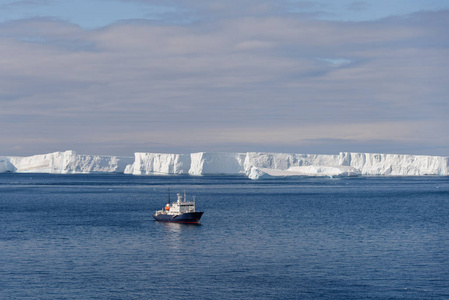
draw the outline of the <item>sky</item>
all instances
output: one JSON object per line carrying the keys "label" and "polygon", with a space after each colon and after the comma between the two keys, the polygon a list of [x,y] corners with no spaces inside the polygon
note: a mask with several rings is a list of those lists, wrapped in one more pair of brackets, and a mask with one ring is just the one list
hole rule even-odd
{"label": "sky", "polygon": [[343,152],[396,153],[449,156],[449,34],[449,0],[378,0],[374,1],[332,0],[303,1],[299,0],[230,0],[226,1],[172,0],[89,0],[69,1],[47,0],[0,0],[0,155],[22,156],[68,150],[83,154],[124,155],[132,156],[134,152],[274,152],[332,154]]}

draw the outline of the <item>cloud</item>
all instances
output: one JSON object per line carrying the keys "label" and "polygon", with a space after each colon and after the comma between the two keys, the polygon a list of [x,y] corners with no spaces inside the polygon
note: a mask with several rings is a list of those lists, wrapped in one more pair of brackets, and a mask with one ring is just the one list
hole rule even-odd
{"label": "cloud", "polygon": [[354,1],[347,6],[349,10],[358,11],[362,11],[367,9],[371,6],[370,5],[367,1]]}
{"label": "cloud", "polygon": [[42,5],[46,5],[51,3],[51,0],[25,0],[23,1],[11,1],[11,2],[0,5],[0,10],[5,10],[14,9],[22,7],[38,6]]}
{"label": "cloud", "polygon": [[[332,139],[357,141],[361,144],[376,140],[401,141],[411,147],[425,142],[443,148],[447,145],[443,129],[448,127],[447,79],[448,75],[447,37],[442,33],[449,20],[447,12],[417,14],[404,18],[392,18],[374,22],[347,23],[263,15],[206,21],[181,26],[142,21],[116,24],[95,30],[85,30],[76,25],[55,19],[42,18],[0,23],[0,133],[3,137],[0,153],[11,151],[16,146],[32,153],[59,150],[62,146],[86,153],[129,154],[135,151],[149,151],[156,147],[161,151],[182,151],[178,149],[215,150],[226,147],[241,151],[251,148],[273,149],[303,147],[313,148],[312,140],[328,141],[333,148],[326,152],[342,151]],[[432,22],[421,22],[433,16]]]}

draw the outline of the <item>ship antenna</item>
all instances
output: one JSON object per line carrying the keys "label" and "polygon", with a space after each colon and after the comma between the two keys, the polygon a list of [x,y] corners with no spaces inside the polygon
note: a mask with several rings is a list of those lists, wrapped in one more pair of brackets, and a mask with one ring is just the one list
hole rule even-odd
{"label": "ship antenna", "polygon": [[170,204],[170,190],[168,187],[168,204]]}
{"label": "ship antenna", "polygon": [[186,202],[186,193],[184,189],[184,202]]}

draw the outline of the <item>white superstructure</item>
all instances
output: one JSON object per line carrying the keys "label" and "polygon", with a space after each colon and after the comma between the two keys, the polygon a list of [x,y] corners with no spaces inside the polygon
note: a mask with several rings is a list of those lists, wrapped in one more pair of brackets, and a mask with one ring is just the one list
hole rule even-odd
{"label": "white superstructure", "polygon": [[164,209],[156,211],[156,215],[164,214],[169,215],[180,215],[184,213],[196,212],[195,211],[195,197],[193,197],[193,201],[186,201],[186,196],[184,192],[184,197],[179,193],[177,193],[177,201],[173,203],[167,203]]}

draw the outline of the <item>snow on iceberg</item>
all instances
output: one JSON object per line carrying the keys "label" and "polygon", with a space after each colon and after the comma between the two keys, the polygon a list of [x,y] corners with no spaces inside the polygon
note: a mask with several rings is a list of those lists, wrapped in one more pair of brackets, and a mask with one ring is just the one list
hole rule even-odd
{"label": "snow on iceberg", "polygon": [[[6,157],[6,158],[15,170],[12,171],[22,173],[51,173],[56,174],[79,173],[119,173],[124,172],[126,166],[134,161],[132,157],[105,156],[83,155],[77,155],[75,151],[67,151],[63,152],[57,152],[46,154],[36,155],[25,157]],[[0,166],[0,172],[2,172],[2,168]]]}

